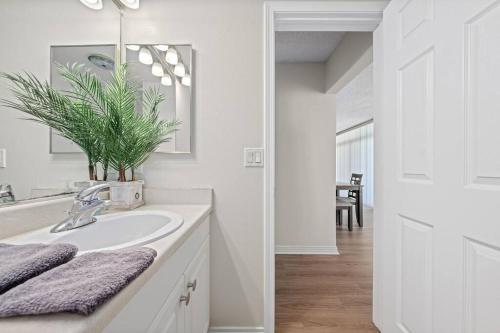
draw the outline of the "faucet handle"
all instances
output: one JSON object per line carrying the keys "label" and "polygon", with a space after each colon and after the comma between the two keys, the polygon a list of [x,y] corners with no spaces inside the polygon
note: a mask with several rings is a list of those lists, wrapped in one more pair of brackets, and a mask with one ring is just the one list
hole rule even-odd
{"label": "faucet handle", "polygon": [[0,196],[5,197],[6,197],[11,201],[15,201],[15,197],[13,192],[12,187],[10,184],[0,184]]}
{"label": "faucet handle", "polygon": [[103,184],[95,185],[82,190],[77,194],[75,199],[79,201],[86,202],[92,202],[99,199],[98,195],[100,192],[110,188],[110,186],[107,182]]}
{"label": "faucet handle", "polygon": [[0,184],[0,192],[8,192],[12,193],[12,186],[9,184]]}

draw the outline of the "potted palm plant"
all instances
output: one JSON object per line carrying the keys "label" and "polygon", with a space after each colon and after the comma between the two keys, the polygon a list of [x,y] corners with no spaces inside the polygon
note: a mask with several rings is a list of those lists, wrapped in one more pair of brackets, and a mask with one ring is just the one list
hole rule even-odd
{"label": "potted palm plant", "polygon": [[[49,83],[39,81],[33,74],[3,74],[11,83],[11,89],[15,100],[2,100],[2,105],[24,112],[30,116],[29,120],[33,120],[52,127],[62,135],[77,144],[88,157],[89,180],[97,180],[98,164],[103,170],[103,180],[108,180],[108,168],[115,169],[118,175],[117,180],[109,182],[111,186],[110,197],[113,205],[124,208],[132,208],[142,204],[142,181],[136,179],[135,172],[157,148],[161,143],[169,141],[172,134],[180,124],[177,120],[167,121],[159,119],[159,105],[165,98],[155,87],[142,91],[137,83],[129,79],[126,64],[117,66],[110,81],[103,84],[95,74],[84,70],[83,65],[59,66],[59,71],[64,79],[68,81],[72,87],[71,91],[60,92],[51,87]],[[139,114],[136,110],[136,102],[142,96],[142,110]]]}

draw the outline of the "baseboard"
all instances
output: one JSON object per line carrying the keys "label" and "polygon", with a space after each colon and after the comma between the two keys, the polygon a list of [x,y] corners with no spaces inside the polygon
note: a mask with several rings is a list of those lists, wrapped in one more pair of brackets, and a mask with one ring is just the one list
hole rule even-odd
{"label": "baseboard", "polygon": [[317,255],[339,255],[337,247],[332,245],[330,246],[305,246],[283,245],[276,245],[275,250],[275,254],[294,254]]}
{"label": "baseboard", "polygon": [[222,326],[218,327],[210,327],[208,331],[208,333],[264,333],[264,327],[244,327],[234,326],[236,327],[230,326]]}

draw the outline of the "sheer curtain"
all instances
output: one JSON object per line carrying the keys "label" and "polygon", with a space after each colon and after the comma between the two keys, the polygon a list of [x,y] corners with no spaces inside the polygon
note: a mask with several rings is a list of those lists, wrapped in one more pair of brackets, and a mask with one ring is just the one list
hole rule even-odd
{"label": "sheer curtain", "polygon": [[337,181],[342,182],[349,182],[352,173],[359,173],[363,174],[362,184],[364,185],[364,204],[373,208],[373,123],[371,123],[336,136],[336,173]]}

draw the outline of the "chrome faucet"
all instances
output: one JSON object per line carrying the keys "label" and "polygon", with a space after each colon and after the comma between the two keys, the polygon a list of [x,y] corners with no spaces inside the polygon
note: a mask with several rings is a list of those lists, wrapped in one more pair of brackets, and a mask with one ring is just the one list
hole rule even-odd
{"label": "chrome faucet", "polygon": [[109,184],[99,184],[85,189],[79,192],[75,198],[72,208],[68,213],[69,216],[63,221],[52,228],[50,232],[54,233],[74,229],[97,221],[95,215],[102,210],[107,209],[110,205],[110,201],[100,199],[98,195],[101,191],[109,190],[110,186]]}
{"label": "chrome faucet", "polygon": [[0,184],[0,204],[13,203],[15,202],[15,197],[13,193],[12,186],[8,184]]}

